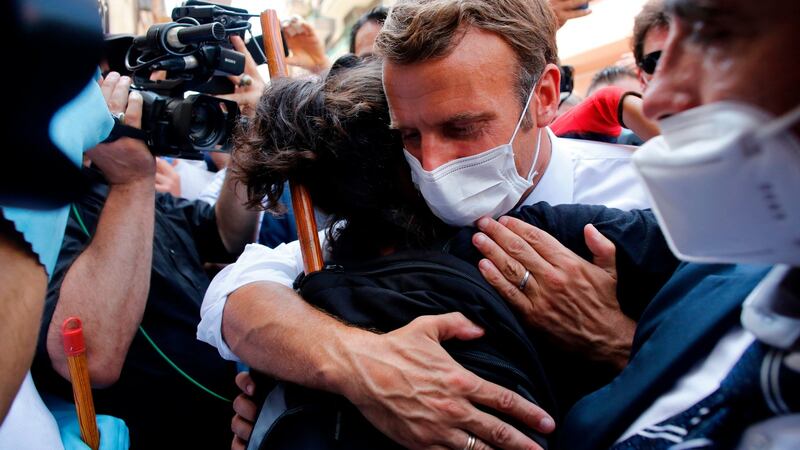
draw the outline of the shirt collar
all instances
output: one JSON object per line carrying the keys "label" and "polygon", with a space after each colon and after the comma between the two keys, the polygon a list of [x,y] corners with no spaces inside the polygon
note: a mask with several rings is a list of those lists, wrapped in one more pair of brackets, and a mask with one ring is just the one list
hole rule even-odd
{"label": "shirt collar", "polygon": [[574,163],[571,152],[567,146],[563,145],[561,140],[547,126],[546,130],[551,143],[551,155],[549,163],[537,185],[529,195],[522,201],[520,206],[526,206],[541,202],[546,202],[552,205],[573,203],[574,193]]}
{"label": "shirt collar", "polygon": [[784,349],[796,348],[800,343],[800,297],[800,292],[796,291],[800,276],[800,269],[778,264],[750,294],[743,304],[741,319],[742,325],[751,332],[760,340],[770,345]]}

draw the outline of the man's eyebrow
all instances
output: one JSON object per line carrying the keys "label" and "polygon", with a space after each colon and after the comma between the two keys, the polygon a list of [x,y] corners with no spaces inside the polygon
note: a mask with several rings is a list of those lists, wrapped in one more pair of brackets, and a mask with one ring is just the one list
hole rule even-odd
{"label": "man's eyebrow", "polygon": [[[497,114],[493,112],[483,112],[479,113],[469,112],[464,112],[462,113],[458,113],[443,120],[436,124],[438,126],[444,126],[462,122],[480,122],[492,120],[496,118]],[[390,125],[390,129],[395,130],[400,130],[406,128],[403,124],[395,122],[393,119]]]}
{"label": "man's eyebrow", "polygon": [[493,112],[481,112],[477,113],[471,112],[465,112],[463,113],[459,113],[449,117],[439,123],[438,125],[445,125],[462,122],[479,122],[488,121],[496,118],[497,114]]}

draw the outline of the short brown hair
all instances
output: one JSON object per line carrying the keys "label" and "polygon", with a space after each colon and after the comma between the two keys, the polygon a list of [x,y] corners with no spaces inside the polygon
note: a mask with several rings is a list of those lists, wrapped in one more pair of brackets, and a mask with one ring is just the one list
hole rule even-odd
{"label": "short brown hair", "polygon": [[644,58],[644,41],[646,36],[652,29],[656,28],[669,27],[670,22],[663,0],[650,0],[645,4],[640,12],[636,17],[634,21],[634,27],[632,40],[634,57],[637,65],[641,64]]}
{"label": "short brown hair", "polygon": [[470,26],[497,34],[511,46],[517,57],[520,68],[518,83],[519,95],[523,106],[536,81],[548,63],[557,63],[557,49],[555,36],[557,28],[555,15],[546,0],[399,0],[392,9],[376,41],[376,48],[386,60],[398,64],[410,64],[447,56],[459,43]]}

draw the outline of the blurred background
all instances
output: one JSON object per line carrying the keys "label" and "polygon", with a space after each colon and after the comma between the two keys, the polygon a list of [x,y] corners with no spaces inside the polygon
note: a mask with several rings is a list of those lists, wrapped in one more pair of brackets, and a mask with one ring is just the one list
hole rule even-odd
{"label": "blurred background", "polygon": [[[634,18],[646,0],[595,0],[591,2],[592,15],[570,21],[560,29],[557,35],[559,52],[562,63],[575,66],[575,92],[584,95],[592,77],[598,70],[618,62],[622,55],[630,51],[630,41]],[[301,16],[313,25],[324,42],[329,56],[335,57],[347,51],[350,27],[365,12],[378,5],[392,6],[393,0],[218,0],[214,2],[248,9],[252,14],[268,9],[276,9],[282,19],[288,19],[295,15]],[[142,34],[154,23],[170,21],[171,10],[183,0],[103,0],[107,31],[111,33],[129,33]],[[260,34],[259,20],[253,20],[253,33]]]}

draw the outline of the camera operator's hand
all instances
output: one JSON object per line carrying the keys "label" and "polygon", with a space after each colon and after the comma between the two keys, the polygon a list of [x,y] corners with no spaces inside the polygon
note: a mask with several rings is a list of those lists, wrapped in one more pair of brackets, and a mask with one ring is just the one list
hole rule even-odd
{"label": "camera operator's hand", "polygon": [[[98,145],[85,153],[91,160],[103,173],[110,185],[130,184],[139,181],[145,181],[154,187],[155,167],[155,159],[144,142],[131,138],[124,137],[112,142]],[[100,81],[101,89],[111,114],[117,115],[124,112],[123,121],[126,125],[136,128],[141,128],[141,121],[143,102],[142,96],[137,92],[129,92],[132,80],[128,77],[122,76],[115,72],[111,72],[106,78]]]}
{"label": "camera operator's hand", "polygon": [[307,22],[298,16],[294,16],[291,20],[282,23],[282,27],[287,45],[291,53],[286,60],[287,64],[303,68],[318,75],[330,67],[331,63],[326,54],[324,46],[314,28]]}
{"label": "camera operator's hand", "polygon": [[[242,39],[237,34],[230,37],[231,43],[236,51],[245,54],[245,66],[243,75],[239,76],[231,76],[227,77],[235,84],[235,90],[233,94],[221,95],[217,97],[234,101],[238,104],[242,114],[250,117],[254,116],[256,106],[266,87],[266,83],[260,75],[257,69],[257,65]],[[245,77],[249,78],[249,84],[241,83]]]}

